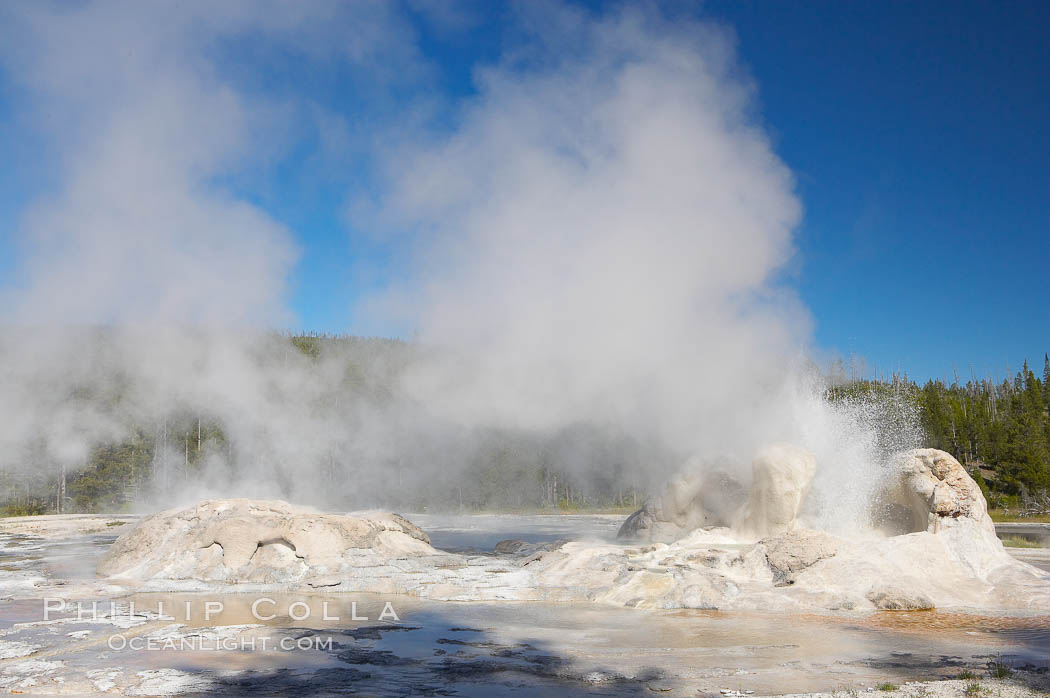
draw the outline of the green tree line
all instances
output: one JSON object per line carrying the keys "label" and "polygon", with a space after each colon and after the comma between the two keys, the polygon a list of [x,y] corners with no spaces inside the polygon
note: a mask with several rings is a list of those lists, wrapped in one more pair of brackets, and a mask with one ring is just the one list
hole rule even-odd
{"label": "green tree line", "polygon": [[1021,500],[1050,489],[1050,357],[1044,354],[1041,377],[1025,361],[1021,370],[1011,377],[1000,381],[972,377],[968,382],[931,380],[922,385],[898,376],[885,380],[854,380],[828,391],[833,399],[848,395],[861,394],[883,395],[891,392],[903,396],[917,407],[926,446],[947,451],[959,460],[975,478],[994,504],[1017,506]]}

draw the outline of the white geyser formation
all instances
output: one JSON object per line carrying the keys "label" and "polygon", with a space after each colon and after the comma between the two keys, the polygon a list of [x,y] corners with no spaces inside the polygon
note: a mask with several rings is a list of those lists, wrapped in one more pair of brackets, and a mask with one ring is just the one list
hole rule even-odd
{"label": "white geyser formation", "polygon": [[[543,543],[509,540],[496,545],[492,554],[455,553],[435,549],[424,532],[397,514],[362,512],[349,515],[316,513],[278,501],[232,499],[208,500],[191,507],[170,509],[144,519],[118,539],[97,565],[108,590],[312,589],[411,595],[438,600],[582,601],[638,607],[801,612],[956,609],[1039,613],[1050,609],[1050,592],[1043,572],[1011,557],[999,542],[979,487],[950,454],[933,449],[916,449],[897,455],[894,476],[882,488],[886,506],[872,522],[881,530],[841,537],[806,527],[799,513],[817,467],[813,455],[801,447],[781,444],[765,448],[754,458],[754,478],[739,509],[720,522],[699,498],[675,508],[665,520],[655,522],[636,513],[626,521],[620,537],[643,538],[641,544],[586,541]],[[651,542],[659,523],[677,530],[666,542]]]}

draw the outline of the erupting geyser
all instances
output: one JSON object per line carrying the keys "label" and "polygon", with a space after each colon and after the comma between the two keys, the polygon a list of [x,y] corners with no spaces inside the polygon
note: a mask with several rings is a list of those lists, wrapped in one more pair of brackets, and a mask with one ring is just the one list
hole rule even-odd
{"label": "erupting geyser", "polygon": [[649,503],[625,522],[620,537],[649,539],[644,545],[578,542],[546,546],[502,546],[496,556],[453,554],[433,548],[422,531],[398,515],[374,512],[352,515],[317,514],[281,502],[215,500],[150,516],[119,538],[97,569],[110,583],[142,589],[268,588],[325,587],[356,592],[401,593],[434,599],[591,601],[652,608],[861,611],[875,609],[920,609],[937,607],[1030,610],[1050,610],[1050,592],[1043,573],[1008,556],[997,539],[980,489],[950,454],[932,449],[909,450],[897,457],[898,477],[885,485],[871,528],[843,538],[806,527],[800,515],[818,464],[811,453],[794,445],[778,444],[757,453],[749,491],[723,473],[705,476],[684,474],[671,481],[661,503]]}

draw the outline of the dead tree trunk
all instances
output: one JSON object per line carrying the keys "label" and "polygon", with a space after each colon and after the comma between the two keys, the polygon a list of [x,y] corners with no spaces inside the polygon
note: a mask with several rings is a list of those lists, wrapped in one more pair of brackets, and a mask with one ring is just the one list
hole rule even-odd
{"label": "dead tree trunk", "polygon": [[58,487],[58,492],[56,506],[56,510],[58,514],[62,514],[64,509],[64,503],[66,496],[66,467],[63,462],[60,466],[60,471]]}

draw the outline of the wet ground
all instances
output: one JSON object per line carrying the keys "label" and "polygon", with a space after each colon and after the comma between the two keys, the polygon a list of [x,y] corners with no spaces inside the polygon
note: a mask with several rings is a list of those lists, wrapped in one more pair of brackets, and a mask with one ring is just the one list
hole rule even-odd
{"label": "wet ground", "polygon": [[427,532],[434,547],[453,552],[480,551],[492,551],[497,543],[504,540],[523,540],[529,542],[552,542],[562,540],[582,540],[613,541],[625,517],[621,515],[451,515],[407,514],[407,518]]}
{"label": "wet ground", "polygon": [[[883,613],[861,618],[769,615],[676,610],[655,612],[582,604],[424,602],[418,599],[345,594],[143,594],[111,600],[70,599],[67,608],[45,614],[43,600],[19,598],[33,583],[90,578],[96,557],[120,529],[51,540],[0,532],[0,689],[73,693],[116,691],[141,695],[497,695],[712,695],[726,689],[769,694],[871,687],[883,682],[945,678],[967,671],[982,672],[993,661],[1044,672],[1050,667],[1050,618],[989,618],[938,612]],[[415,517],[439,548],[489,550],[503,539],[542,541],[579,537],[606,539],[614,536],[620,517]]]}

